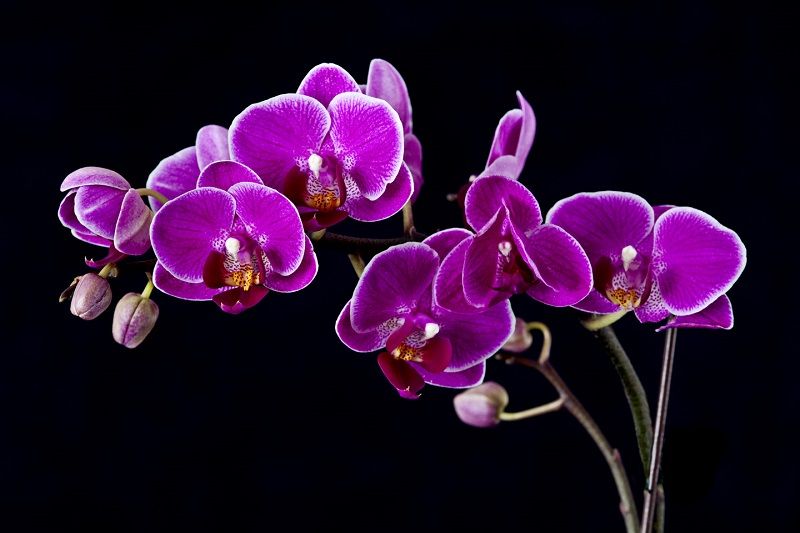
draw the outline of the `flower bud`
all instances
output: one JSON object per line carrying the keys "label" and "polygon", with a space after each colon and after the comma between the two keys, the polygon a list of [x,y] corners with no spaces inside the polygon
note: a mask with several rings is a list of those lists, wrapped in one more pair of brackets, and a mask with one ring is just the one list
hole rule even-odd
{"label": "flower bud", "polygon": [[532,345],[533,339],[531,334],[527,327],[527,323],[522,318],[516,318],[515,327],[514,331],[502,347],[502,350],[516,353],[520,353],[525,351]]}
{"label": "flower bud", "polygon": [[94,273],[88,273],[81,276],[74,289],[70,306],[71,313],[76,316],[85,320],[91,320],[97,317],[109,307],[112,298],[112,294],[109,282],[104,278]]}
{"label": "flower bud", "polygon": [[157,304],[149,298],[137,293],[127,293],[118,303],[115,309],[112,327],[112,334],[115,341],[128,348],[135,348],[143,341],[153,328],[158,317],[159,311]]}
{"label": "flower bud", "polygon": [[464,423],[478,427],[491,427],[497,425],[500,421],[500,416],[509,402],[508,394],[502,386],[494,382],[487,382],[459,394],[454,399],[454,404],[457,415]]}

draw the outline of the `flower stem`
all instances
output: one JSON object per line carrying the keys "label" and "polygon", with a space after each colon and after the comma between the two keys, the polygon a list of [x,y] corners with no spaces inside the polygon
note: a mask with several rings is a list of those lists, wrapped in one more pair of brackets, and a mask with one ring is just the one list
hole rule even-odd
{"label": "flower stem", "polygon": [[348,254],[348,258],[358,278],[362,278],[361,277],[365,268],[365,263],[363,257],[359,254]]}
{"label": "flower stem", "polygon": [[665,427],[676,344],[677,329],[668,329],[665,339],[662,369],[654,435],[652,457],[650,464],[643,509],[642,533],[651,533],[656,516],[656,501],[663,498],[658,497],[657,485],[660,471],[660,466],[664,440]]}
{"label": "flower stem", "polygon": [[411,236],[388,239],[364,238],[351,236],[334,233],[327,231],[316,240],[317,245],[324,246],[342,251],[349,254],[374,255],[393,246],[419,239],[420,235],[415,233],[413,240]]}
{"label": "flower stem", "polygon": [[166,204],[169,200],[162,194],[152,189],[146,188],[138,188],[136,190],[139,195],[143,197],[145,196],[149,196],[153,197],[161,203]]}
{"label": "flower stem", "polygon": [[518,412],[502,412],[499,416],[501,421],[515,421],[523,419],[530,418],[544,414],[560,410],[565,405],[565,399],[562,397],[552,402],[522,411]]}
{"label": "flower stem", "polygon": [[412,236],[414,228],[413,209],[410,200],[403,207],[402,211],[403,223],[403,234],[405,235]]}
{"label": "flower stem", "polygon": [[115,263],[111,262],[102,267],[98,274],[101,278],[116,277],[115,273],[116,265]]}
{"label": "flower stem", "polygon": [[645,390],[630,360],[611,326],[606,326],[594,331],[594,335],[602,344],[609,356],[621,380],[633,419],[639,452],[645,475],[647,475],[650,463],[651,448],[653,440],[653,426],[650,409]]}
{"label": "flower stem", "polygon": [[146,273],[148,280],[148,282],[141,294],[142,298],[147,299],[149,299],[150,296],[154,287],[154,284],[152,279],[152,275],[148,272],[149,273]]}

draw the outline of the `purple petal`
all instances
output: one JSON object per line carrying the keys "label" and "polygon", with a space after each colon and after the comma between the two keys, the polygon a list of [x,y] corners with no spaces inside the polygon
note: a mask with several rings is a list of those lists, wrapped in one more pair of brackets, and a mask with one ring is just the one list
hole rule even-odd
{"label": "purple petal", "polygon": [[726,295],[722,295],[708,306],[699,312],[684,316],[676,316],[655,331],[661,331],[672,328],[695,328],[718,329],[731,330],[734,322],[732,307],[730,300]]}
{"label": "purple petal", "polygon": [[376,255],[366,267],[354,291],[351,312],[353,326],[357,332],[365,332],[375,329],[388,320],[410,311],[430,288],[439,263],[438,255],[432,248],[420,243],[407,243],[390,248]]}
{"label": "purple petal", "polygon": [[650,285],[647,290],[640,305],[633,310],[638,320],[643,323],[654,322],[659,322],[667,318],[670,314],[662,297],[658,279],[652,275],[648,281]]}
{"label": "purple petal", "polygon": [[399,212],[412,196],[414,184],[410,171],[406,165],[402,164],[399,172],[396,178],[386,186],[384,193],[377,200],[372,201],[363,196],[348,197],[343,209],[353,219],[365,222],[370,222],[383,220]]}
{"label": "purple petal", "polygon": [[87,243],[96,245],[101,246],[108,247],[114,244],[112,240],[97,236],[91,233],[87,233],[79,232],[75,230],[71,230],[72,235],[76,238]]}
{"label": "purple petal", "polygon": [[384,352],[379,355],[377,360],[380,368],[389,382],[393,385],[399,394],[406,399],[417,399],[419,396],[419,392],[424,386],[424,382],[419,374],[411,365],[406,362],[395,359],[387,352]]}
{"label": "purple petal", "polygon": [[[146,187],[155,190],[163,195],[169,200],[176,198],[182,194],[196,188],[197,179],[200,172],[197,161],[196,148],[192,146],[184,149],[162,160],[151,173],[148,178]],[[158,211],[162,204],[152,196],[149,201],[153,211]]]}
{"label": "purple petal", "polygon": [[254,183],[264,185],[259,176],[252,170],[243,164],[232,161],[221,161],[213,162],[204,168],[197,179],[197,187],[211,187],[226,190],[237,183]]}
{"label": "purple petal", "polygon": [[367,95],[386,101],[398,114],[405,133],[410,133],[412,128],[412,110],[406,85],[401,75],[389,62],[381,59],[373,59],[370,64],[366,88]]}
{"label": "purple petal", "polygon": [[108,169],[97,167],[84,167],[69,174],[62,182],[60,190],[63,192],[74,188],[95,185],[108,187],[121,190],[126,190],[131,188],[130,184],[118,173]]}
{"label": "purple petal", "polygon": [[114,248],[113,243],[110,243],[106,256],[98,260],[87,258],[85,258],[85,264],[91,268],[99,269],[110,263],[115,263],[120,261],[126,257],[126,254],[119,251]]}
{"label": "purple petal", "polygon": [[306,164],[309,156],[318,151],[331,126],[331,118],[324,106],[317,100],[308,96],[292,94],[285,94],[251,105],[235,118],[230,129],[230,146],[232,158],[245,164],[258,173],[266,184],[281,190],[289,172],[297,166]]}
{"label": "purple petal", "polygon": [[347,92],[353,92],[360,93],[361,91],[357,83],[350,74],[338,65],[331,63],[323,63],[311,69],[301,83],[296,93],[312,97],[319,101],[323,106],[328,107],[331,101],[336,95]]}
{"label": "purple petal", "polygon": [[463,281],[463,273],[467,249],[472,243],[472,238],[465,239],[454,248],[443,260],[434,280],[433,300],[435,304],[450,311],[462,313],[475,313],[478,309],[467,301],[464,294]]}
{"label": "purple petal", "polygon": [[411,172],[414,182],[414,191],[411,198],[411,203],[415,202],[418,197],[424,181],[422,173],[422,149],[421,144],[417,137],[412,133],[407,133],[404,139],[404,160]]}
{"label": "purple petal", "polygon": [[379,330],[373,330],[362,333],[357,332],[352,328],[350,307],[352,303],[348,302],[342,310],[337,320],[335,328],[340,340],[349,348],[354,351],[364,353],[375,351],[385,347],[386,338],[380,335]]}
{"label": "purple petal", "polygon": [[230,188],[230,194],[236,199],[236,212],[246,227],[248,233],[259,245],[268,257],[274,272],[284,275],[294,272],[302,261],[306,239],[297,209],[291,201],[274,189],[256,183],[238,183]]}
{"label": "purple petal", "polygon": [[635,247],[646,254],[650,251],[637,246],[652,231],[654,219],[653,208],[640,196],[624,192],[604,191],[593,193],[580,193],[559,201],[547,214],[546,221],[561,227],[577,239],[585,251],[593,265],[602,257],[618,256],[624,247],[630,245]]}
{"label": "purple petal", "polygon": [[517,179],[523,168],[533,143],[535,134],[536,124],[535,116],[531,107],[519,91],[516,94],[521,108],[512,110],[503,116],[498,125],[488,159],[486,169],[481,175],[502,175],[512,179]]}
{"label": "purple petal", "polygon": [[526,293],[533,298],[552,306],[561,307],[576,304],[588,295],[593,283],[592,269],[588,259],[580,245],[575,239],[560,227],[549,224],[544,224],[533,230],[528,238],[524,240],[526,250],[536,266],[540,280],[545,283],[535,283]]}
{"label": "purple petal", "polygon": [[542,224],[542,216],[538,203],[532,193],[522,183],[507,178],[496,176],[491,176],[478,179],[469,187],[465,200],[465,214],[467,222],[476,231],[480,231],[495,215],[500,207],[504,205],[508,208],[513,225],[518,232],[525,233],[530,231]]}
{"label": "purple petal", "polygon": [[150,249],[150,242],[149,231],[154,214],[145,204],[142,198],[135,189],[130,189],[125,195],[122,202],[114,235],[114,245],[116,249],[128,255],[142,255]]}
{"label": "purple petal", "polygon": [[514,109],[507,112],[500,120],[496,129],[486,166],[487,168],[498,158],[505,155],[515,155],[519,141],[523,118],[523,113],[521,109]]}
{"label": "purple petal", "polygon": [[466,239],[474,235],[467,230],[460,228],[450,228],[452,229],[443,230],[433,234],[428,237],[422,242],[435,250],[440,258],[440,262],[444,260],[457,245]]}
{"label": "purple petal", "polygon": [[265,284],[268,288],[277,292],[287,293],[297,291],[303,289],[311,283],[317,274],[318,266],[317,258],[310,239],[306,236],[303,258],[298,268],[288,275],[281,275],[273,271],[268,274]]}
{"label": "purple petal", "polygon": [[69,190],[59,206],[58,217],[62,224],[75,232],[92,235],[92,234],[77,218],[75,214],[75,196],[78,190]]}
{"label": "purple petal", "polygon": [[701,310],[729,290],[744,269],[746,261],[746,249],[737,234],[706,213],[689,207],[678,207],[668,211],[660,217],[655,226],[652,270],[656,275],[666,307],[672,314],[679,315],[691,314]]}
{"label": "purple petal", "polygon": [[228,142],[228,129],[217,125],[208,125],[201,128],[198,132],[196,138],[196,155],[198,167],[202,169],[212,162],[230,159],[230,154]]}
{"label": "purple petal", "polygon": [[198,283],[202,281],[204,265],[211,251],[221,246],[233,222],[236,205],[233,197],[227,192],[213,188],[202,188],[185,193],[162,207],[156,215],[151,226],[151,240],[154,251],[160,263],[174,276],[183,281]]}
{"label": "purple petal", "polygon": [[441,326],[439,334],[449,339],[452,345],[452,358],[447,370],[454,371],[466,369],[489,357],[499,350],[513,332],[515,319],[509,301],[504,301],[490,307],[484,311],[469,314],[453,313],[442,310],[437,313],[437,320]]}
{"label": "purple petal", "polygon": [[114,233],[122,202],[126,191],[105,186],[90,185],[79,188],[75,196],[75,214],[79,222],[90,232],[105,238],[113,239]]}
{"label": "purple petal", "polygon": [[485,376],[486,364],[485,360],[479,363],[466,369],[459,371],[448,371],[437,373],[431,373],[426,371],[421,365],[413,364],[414,367],[426,383],[440,387],[451,388],[467,388],[475,386],[483,382]]}
{"label": "purple petal", "polygon": [[495,288],[500,256],[498,245],[503,240],[509,224],[507,209],[501,207],[479,234],[470,240],[465,254],[463,274],[462,278],[463,282],[464,295],[467,303],[480,308],[484,308],[510,296],[506,291],[501,291]]}
{"label": "purple petal", "polygon": [[186,300],[197,301],[207,301],[212,299],[220,290],[207,287],[202,281],[198,283],[192,283],[181,280],[175,277],[165,268],[158,262],[153,271],[153,281],[156,288],[162,292],[171,296]]}
{"label": "purple petal", "polygon": [[397,175],[401,168],[403,152],[403,139],[402,128],[396,112],[384,101],[356,93],[343,93],[333,99],[328,108],[332,121],[330,136],[346,183],[352,179],[360,193],[368,199],[373,201],[382,195],[386,187]]}
{"label": "purple petal", "polygon": [[260,285],[256,285],[251,287],[247,292],[238,287],[225,291],[220,292],[213,297],[213,301],[219,306],[221,310],[229,314],[236,315],[254,306],[258,303],[269,293],[268,289]]}
{"label": "purple petal", "polygon": [[584,299],[572,306],[573,307],[579,310],[591,313],[602,314],[608,314],[616,312],[620,310],[619,306],[613,303],[596,289],[592,289]]}

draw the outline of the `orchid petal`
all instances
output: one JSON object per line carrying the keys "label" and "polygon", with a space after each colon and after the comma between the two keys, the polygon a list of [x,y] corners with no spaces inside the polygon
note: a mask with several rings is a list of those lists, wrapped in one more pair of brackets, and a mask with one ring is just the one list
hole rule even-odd
{"label": "orchid petal", "polygon": [[424,181],[422,170],[422,147],[418,138],[412,133],[406,133],[404,140],[404,161],[407,165],[412,175],[414,183],[414,191],[410,200],[413,204],[419,195]]}
{"label": "orchid petal", "polygon": [[407,399],[417,399],[419,396],[419,392],[424,386],[424,382],[419,373],[411,365],[404,361],[398,360],[393,357],[387,352],[382,352],[377,359],[380,368],[384,375],[401,396]]}
{"label": "orchid petal", "polygon": [[151,242],[158,261],[173,275],[180,280],[194,283],[201,282],[203,278],[203,267],[210,252],[218,248],[221,249],[233,222],[236,206],[234,199],[229,193],[215,188],[201,188],[185,193],[162,207],[156,215],[151,226]]}
{"label": "orchid petal", "polygon": [[[198,160],[196,149],[192,146],[185,148],[162,160],[150,174],[147,181],[146,187],[162,194],[169,200],[176,198],[182,194],[196,188],[197,181],[200,171],[197,160]],[[150,196],[149,201],[153,211],[158,211],[163,204],[155,198]]]}
{"label": "orchid petal", "polygon": [[412,128],[412,110],[406,84],[399,72],[387,61],[380,59],[373,59],[370,64],[365,92],[369,96],[375,97],[385,101],[397,112],[405,133],[410,133]]}
{"label": "orchid petal", "polygon": [[80,223],[75,214],[75,196],[78,191],[74,189],[67,192],[67,193],[59,206],[58,215],[59,220],[65,227],[82,234],[91,234],[90,230]]}
{"label": "orchid petal", "polygon": [[481,312],[475,312],[470,314],[454,313],[443,311],[437,313],[436,319],[440,325],[439,335],[447,337],[452,345],[452,358],[447,371],[459,371],[470,367],[487,358],[499,350],[513,332],[515,319],[509,302],[507,300],[492,306]]}
{"label": "orchid petal", "polygon": [[128,255],[142,255],[150,249],[150,240],[149,231],[154,214],[145,204],[142,198],[135,189],[130,189],[125,195],[121,205],[114,235],[114,245],[116,249]]}
{"label": "orchid petal", "polygon": [[738,235],[704,212],[688,207],[677,207],[668,211],[660,217],[655,226],[653,261],[651,268],[658,280],[661,294],[668,310],[674,315],[687,315],[700,311],[729,290],[744,269],[746,262],[746,250]]}
{"label": "orchid petal", "polygon": [[467,249],[472,245],[472,237],[458,243],[449,254],[443,260],[434,280],[433,293],[433,300],[436,305],[453,312],[464,313],[474,313],[479,309],[466,300],[464,293],[463,280],[463,273]]}
{"label": "orchid petal", "polygon": [[465,216],[468,223],[476,231],[480,231],[495,215],[500,207],[505,205],[508,209],[512,223],[517,231],[524,234],[541,225],[542,217],[538,202],[530,191],[518,181],[498,176],[490,176],[478,179],[470,186],[466,194],[465,203]]}
{"label": "orchid petal", "polygon": [[580,245],[575,239],[560,227],[546,223],[533,230],[524,241],[526,250],[536,266],[537,274],[542,283],[536,283],[528,289],[527,294],[538,301],[557,307],[569,306],[577,303],[588,295],[593,283],[592,269],[588,259]]}
{"label": "orchid petal", "polygon": [[262,185],[264,184],[258,175],[248,167],[234,161],[224,160],[210,163],[201,172],[197,180],[197,187],[211,187],[226,190],[237,183],[254,183]]}
{"label": "orchid petal", "polygon": [[603,314],[610,314],[619,311],[620,307],[616,304],[612,303],[607,297],[595,289],[592,289],[585,298],[571,307],[590,313]]}
{"label": "orchid petal", "polygon": [[199,169],[203,169],[212,162],[230,159],[230,153],[228,143],[228,129],[217,125],[208,125],[203,127],[198,131],[195,144],[196,148],[196,156]]}
{"label": "orchid petal", "polygon": [[385,347],[386,337],[381,335],[378,329],[367,331],[362,333],[354,331],[351,321],[351,302],[348,302],[340,313],[336,323],[336,331],[339,338],[347,347],[354,351],[364,353],[375,351]]}
{"label": "orchid petal", "polygon": [[220,290],[207,287],[202,281],[197,283],[192,283],[181,280],[173,276],[161,263],[157,263],[154,268],[153,273],[153,283],[158,290],[164,293],[177,298],[193,301],[207,301],[212,299]]}
{"label": "orchid petal", "polygon": [[348,197],[343,209],[353,219],[365,222],[370,222],[383,220],[399,212],[412,196],[414,184],[412,176],[407,166],[403,163],[396,178],[388,184],[383,194],[377,200],[372,201],[363,196]]}
{"label": "orchid petal", "polygon": [[113,239],[116,224],[125,192],[117,188],[97,185],[79,187],[75,196],[75,214],[79,222],[91,232],[104,238]]}
{"label": "orchid petal", "polygon": [[703,309],[695,313],[689,315],[672,317],[665,325],[658,328],[656,331],[661,331],[672,328],[692,328],[721,329],[728,330],[732,329],[734,322],[733,312],[731,303],[727,295],[723,295]]}
{"label": "orchid petal", "polygon": [[312,282],[316,275],[318,270],[318,265],[317,258],[310,239],[306,235],[303,257],[301,262],[297,269],[287,275],[281,275],[273,271],[268,274],[265,284],[268,288],[277,292],[286,293],[295,292],[306,287]]}
{"label": "orchid petal", "polygon": [[434,233],[422,241],[422,242],[435,250],[440,258],[440,262],[460,243],[466,239],[474,235],[467,230],[460,228],[451,228]]}
{"label": "orchid petal", "polygon": [[356,93],[344,93],[336,96],[331,102],[328,109],[331,116],[331,124],[330,135],[345,181],[352,180],[361,194],[370,200],[376,200],[383,194],[387,186],[397,175],[401,168],[403,153],[403,140],[402,127],[396,112],[385,101]]}
{"label": "orchid petal", "polygon": [[328,107],[331,101],[336,95],[347,92],[353,92],[360,93],[361,91],[357,83],[350,74],[341,67],[332,63],[323,63],[311,69],[301,83],[296,93],[312,97],[319,101],[323,106]]}
{"label": "orchid petal", "polygon": [[448,388],[467,388],[475,386],[483,382],[485,376],[486,366],[486,361],[481,362],[466,369],[459,371],[448,371],[437,373],[431,373],[427,371],[419,365],[412,363],[415,369],[420,375],[426,383],[436,386]]}
{"label": "orchid petal", "polygon": [[131,188],[130,183],[115,171],[99,167],[84,167],[69,174],[62,183],[60,189],[63,192],[75,188],[93,185],[98,186],[108,187],[124,191]]}

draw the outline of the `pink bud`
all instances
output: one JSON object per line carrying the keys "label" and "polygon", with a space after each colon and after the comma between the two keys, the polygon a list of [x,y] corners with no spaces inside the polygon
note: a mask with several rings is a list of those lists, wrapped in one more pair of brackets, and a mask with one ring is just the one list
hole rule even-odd
{"label": "pink bud", "polygon": [[154,327],[159,313],[159,308],[155,302],[137,293],[127,293],[118,303],[115,309],[112,326],[112,334],[115,341],[128,348],[134,348],[142,342]]}
{"label": "pink bud", "polygon": [[500,416],[509,402],[508,394],[502,386],[494,382],[487,382],[459,394],[454,399],[454,404],[457,415],[464,423],[478,427],[491,427],[497,425],[500,421]]}
{"label": "pink bud", "polygon": [[517,353],[525,352],[532,344],[533,340],[532,335],[528,329],[525,321],[519,318],[516,318],[515,327],[514,331],[502,347],[501,350]]}
{"label": "pink bud", "polygon": [[95,318],[105,311],[109,306],[112,298],[112,294],[109,282],[104,278],[94,273],[88,273],[80,277],[80,278],[74,289],[70,306],[70,310],[72,314],[86,320],[91,320]]}

